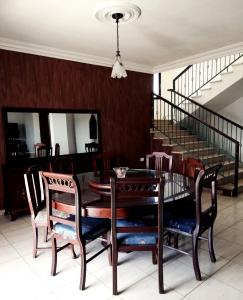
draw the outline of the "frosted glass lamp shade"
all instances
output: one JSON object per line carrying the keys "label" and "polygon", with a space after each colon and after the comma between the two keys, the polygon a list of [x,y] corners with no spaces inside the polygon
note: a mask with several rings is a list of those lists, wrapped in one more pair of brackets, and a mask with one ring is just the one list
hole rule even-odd
{"label": "frosted glass lamp shade", "polygon": [[123,77],[127,77],[127,74],[125,69],[121,61],[121,60],[120,56],[116,56],[116,59],[112,69],[111,77],[114,78],[119,78],[119,79]]}

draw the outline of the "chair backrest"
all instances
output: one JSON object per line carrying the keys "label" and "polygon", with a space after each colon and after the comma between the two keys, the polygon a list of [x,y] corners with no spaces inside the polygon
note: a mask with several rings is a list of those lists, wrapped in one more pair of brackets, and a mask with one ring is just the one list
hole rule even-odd
{"label": "chair backrest", "polygon": [[[132,229],[132,232],[149,232],[159,230],[160,233],[159,236],[162,236],[163,226],[163,210],[164,188],[164,178],[142,178],[144,177],[137,178],[123,178],[122,179],[112,178],[110,179],[111,185],[111,191],[112,229],[112,239],[116,238],[117,232],[130,232],[128,228],[123,227],[118,229],[116,225],[117,223],[116,221],[119,216],[119,206],[118,202],[120,198],[122,202],[123,201],[130,201],[134,203],[135,198],[138,205],[135,209],[138,212],[142,212],[141,206],[139,209],[139,202],[144,201],[145,198],[158,197],[158,226],[153,226],[145,228],[141,228],[137,227]],[[157,229],[154,227],[159,227]]]}
{"label": "chair backrest", "polygon": [[146,168],[150,170],[151,166],[150,162],[153,158],[154,162],[154,169],[158,171],[167,171],[171,172],[172,170],[172,166],[173,156],[168,154],[164,152],[154,152],[151,154],[147,154],[146,157]]}
{"label": "chair backrest", "polygon": [[[80,239],[82,230],[81,213],[81,209],[82,205],[81,200],[81,194],[78,180],[76,175],[70,175],[57,173],[45,172],[40,172],[43,179],[45,190],[45,194],[47,206],[47,213],[49,225],[50,228],[53,229],[53,222],[57,222],[65,224],[70,225],[76,229],[77,238]],[[53,214],[53,208],[57,208],[54,202],[64,197],[70,202],[68,206],[62,205],[62,212],[75,215],[75,219],[73,220],[67,219],[65,214],[65,218],[60,214]]]}
{"label": "chair backrest", "polygon": [[37,157],[47,157],[52,156],[52,147],[48,146],[44,145],[46,146],[41,146],[37,148]]}
{"label": "chair backrest", "polygon": [[98,150],[98,143],[94,142],[89,142],[91,143],[85,143],[85,151],[88,152],[97,152]]}
{"label": "chair backrest", "polygon": [[57,143],[55,145],[55,151],[54,155],[57,156],[61,155],[60,154],[60,145],[61,144]]}
{"label": "chair backrest", "polygon": [[187,176],[188,177],[192,178],[196,180],[197,176],[200,171],[200,170],[204,169],[204,166],[201,160],[192,157],[188,157],[183,160],[183,175]]}
{"label": "chair backrest", "polygon": [[50,162],[49,163],[49,170],[50,172],[59,173],[69,174],[73,173],[72,166],[72,160],[66,157],[60,157],[62,156],[58,157],[52,158]]}
{"label": "chair backrest", "polygon": [[35,157],[38,157],[38,150],[41,146],[42,147],[47,145],[43,143],[38,143],[34,144],[35,153]]}
{"label": "chair backrest", "polygon": [[93,157],[93,171],[96,172],[99,170],[109,170],[113,167],[115,163],[116,157],[115,155],[109,152],[106,152],[98,154]]}
{"label": "chair backrest", "polygon": [[[205,170],[202,169],[199,173],[196,180],[195,186],[195,190],[196,212],[196,220],[197,224],[201,224],[202,218],[204,221],[207,217],[212,219],[216,218],[217,212],[217,176],[219,171],[222,166],[221,164],[217,165],[209,168]],[[210,188],[211,190],[211,199],[209,205],[208,203],[206,207],[203,207],[202,202],[202,192],[204,187]]]}
{"label": "chair backrest", "polygon": [[24,179],[27,197],[28,202],[32,219],[34,219],[39,211],[43,209],[45,205],[45,203],[42,191],[43,187],[41,178],[39,174],[40,168],[40,167],[36,165],[31,167],[30,167],[24,175]]}

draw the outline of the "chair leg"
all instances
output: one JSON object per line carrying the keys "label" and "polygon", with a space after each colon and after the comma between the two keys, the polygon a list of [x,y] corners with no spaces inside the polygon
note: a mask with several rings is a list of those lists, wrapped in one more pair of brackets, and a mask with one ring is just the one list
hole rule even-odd
{"label": "chair leg", "polygon": [[82,241],[80,244],[80,251],[81,267],[80,283],[79,288],[80,290],[84,290],[85,289],[86,275],[86,254],[85,245]]}
{"label": "chair leg", "polygon": [[44,227],[44,242],[47,242],[48,240],[48,227]]}
{"label": "chair leg", "polygon": [[[111,267],[112,265],[112,251],[111,246],[107,249],[108,257],[108,262]],[[107,232],[107,245],[110,244],[111,244],[111,232]]]}
{"label": "chair leg", "polygon": [[72,258],[75,259],[77,258],[77,256],[75,252],[74,245],[72,244],[70,244],[71,249],[72,253]]}
{"label": "chair leg", "polygon": [[52,260],[51,275],[54,276],[56,275],[57,259],[57,245],[56,238],[52,236],[51,241],[52,239]]}
{"label": "chair leg", "polygon": [[194,270],[196,278],[199,281],[201,281],[201,274],[199,266],[198,257],[198,235],[196,234],[195,233],[192,237],[192,257]]}
{"label": "chair leg", "polygon": [[155,266],[157,263],[157,254],[158,256],[157,250],[152,250],[152,262]]}
{"label": "chair leg", "polygon": [[33,238],[33,258],[36,258],[37,256],[38,240],[38,228],[34,225],[36,224],[32,224]]}
{"label": "chair leg", "polygon": [[117,252],[116,245],[115,246],[113,242],[112,247],[112,270],[113,286],[113,295],[117,295],[118,294],[117,283],[117,268],[118,256]]}
{"label": "chair leg", "polygon": [[179,235],[176,233],[174,233],[173,238],[174,248],[177,249],[178,249],[178,243]]}
{"label": "chair leg", "polygon": [[162,294],[165,292],[164,289],[163,271],[163,238],[161,241],[159,238],[158,245],[158,258],[157,256],[158,262],[158,279],[159,289],[159,293]]}
{"label": "chair leg", "polygon": [[216,262],[216,260],[213,244],[213,225],[209,228],[208,233],[208,246],[210,258],[212,262]]}

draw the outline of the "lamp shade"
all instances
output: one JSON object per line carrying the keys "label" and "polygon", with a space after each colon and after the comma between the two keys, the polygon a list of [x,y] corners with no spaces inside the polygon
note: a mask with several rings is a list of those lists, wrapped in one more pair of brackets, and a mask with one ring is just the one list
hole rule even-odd
{"label": "lamp shade", "polygon": [[121,57],[117,55],[116,58],[115,63],[113,65],[111,76],[113,78],[119,78],[119,79],[123,77],[127,77],[127,74],[122,62],[121,61]]}

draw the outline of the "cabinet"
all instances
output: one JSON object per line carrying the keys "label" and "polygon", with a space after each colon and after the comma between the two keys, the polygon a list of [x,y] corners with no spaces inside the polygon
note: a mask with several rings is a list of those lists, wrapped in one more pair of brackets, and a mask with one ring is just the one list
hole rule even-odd
{"label": "cabinet", "polygon": [[[5,214],[9,214],[11,218],[11,221],[14,221],[19,215],[29,213],[29,208],[26,193],[24,181],[24,174],[30,166],[35,165],[39,165],[43,171],[44,170],[49,171],[50,163],[55,161],[57,159],[54,157],[45,157],[41,158],[26,159],[21,161],[17,160],[7,164],[3,167],[4,183],[4,204]],[[62,160],[67,166],[67,162],[70,167],[66,173],[78,173],[87,172],[92,170],[92,153],[82,153],[78,154],[63,156],[59,156],[58,159],[59,164],[62,164]]]}

